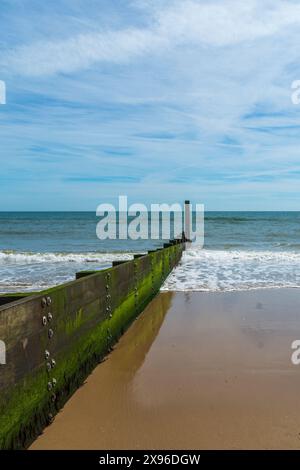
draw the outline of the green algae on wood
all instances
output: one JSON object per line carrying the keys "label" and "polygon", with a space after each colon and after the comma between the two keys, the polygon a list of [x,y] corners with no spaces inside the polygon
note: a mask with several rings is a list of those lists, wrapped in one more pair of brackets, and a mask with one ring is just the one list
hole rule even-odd
{"label": "green algae on wood", "polygon": [[[176,243],[126,262],[98,272],[85,272],[74,281],[34,294],[18,294],[13,297],[13,302],[0,306],[0,338],[5,341],[7,348],[7,364],[0,367],[0,449],[25,449],[37,436],[85,379],[97,364],[102,360],[126,329],[156,294],[167,276],[180,259],[184,247],[184,243]],[[50,305],[43,305],[48,297],[51,301]],[[53,359],[56,364],[49,369]]]}

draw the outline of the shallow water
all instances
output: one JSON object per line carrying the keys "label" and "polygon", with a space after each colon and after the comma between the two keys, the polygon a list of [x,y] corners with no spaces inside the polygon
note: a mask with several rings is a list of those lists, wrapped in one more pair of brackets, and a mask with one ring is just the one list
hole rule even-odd
{"label": "shallow water", "polygon": [[[190,290],[213,291],[245,290],[260,287],[300,287],[300,212],[206,212],[205,217],[205,249],[201,250],[193,248],[184,255],[181,265],[172,275],[164,286],[165,290]],[[0,215],[0,292],[30,291],[43,289],[73,279],[77,271],[88,269],[102,269],[110,266],[114,259],[129,259],[134,252],[141,252],[162,246],[162,240],[109,240],[99,241],[96,235],[96,227],[99,220],[94,213],[87,212],[1,213]]]}
{"label": "shallow water", "polygon": [[203,249],[197,249],[192,247],[183,254],[182,259],[179,265],[170,275],[161,290],[180,291],[204,291],[208,292],[225,291],[236,291],[263,288],[300,287],[300,252],[264,251],[213,250]]}

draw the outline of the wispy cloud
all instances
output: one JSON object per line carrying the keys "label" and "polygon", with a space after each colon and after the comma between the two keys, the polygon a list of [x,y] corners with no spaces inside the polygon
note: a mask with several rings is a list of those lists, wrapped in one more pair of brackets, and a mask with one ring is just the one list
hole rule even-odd
{"label": "wispy cloud", "polygon": [[300,202],[299,184],[300,107],[293,106],[290,99],[290,83],[300,77],[298,46],[300,38],[300,2],[289,0],[242,1],[238,0],[144,0],[107,2],[96,0],[61,0],[53,2],[26,1],[14,0],[0,6],[0,78],[7,82],[7,105],[0,107],[0,153],[1,165],[0,184],[1,208],[60,209],[63,200],[66,208],[93,210],[103,198],[114,197],[121,189],[137,200],[192,199],[205,202],[208,208],[215,209],[272,208],[282,195],[282,207],[297,208]]}
{"label": "wispy cloud", "polygon": [[120,63],[125,62],[132,58],[145,53],[153,48],[155,43],[159,42],[155,36],[150,32],[139,30],[130,29],[122,31],[109,31],[105,33],[94,33],[82,34],[63,41],[52,42],[44,41],[29,45],[18,47],[1,60],[6,66],[17,74],[37,76],[59,73],[68,73],[87,68],[98,62],[105,62]]}
{"label": "wispy cloud", "polygon": [[116,183],[120,182],[125,183],[135,183],[139,182],[139,179],[135,177],[126,176],[122,175],[124,176],[75,176],[64,178],[64,181],[71,182],[97,183]]}
{"label": "wispy cloud", "polygon": [[263,5],[257,0],[251,0],[244,2],[233,0],[211,2],[192,0],[168,1],[168,5],[162,8],[156,3],[148,3],[148,9],[150,16],[148,26],[143,28],[127,28],[83,33],[61,40],[44,40],[25,45],[17,46],[2,56],[1,63],[16,73],[24,75],[40,76],[58,73],[68,73],[87,68],[98,62],[123,63],[148,54],[155,54],[185,44],[204,45],[223,47],[274,35],[287,27],[300,24],[300,5],[293,3],[278,1],[265,1]]}

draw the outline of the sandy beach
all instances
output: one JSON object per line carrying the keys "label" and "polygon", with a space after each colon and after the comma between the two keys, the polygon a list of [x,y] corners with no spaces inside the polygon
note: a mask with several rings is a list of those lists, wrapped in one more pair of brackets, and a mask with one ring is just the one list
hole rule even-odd
{"label": "sandy beach", "polygon": [[278,448],[295,449],[300,447],[300,410],[299,405],[300,367],[291,363],[291,343],[299,337],[300,289],[264,289],[240,292],[210,293],[191,292],[179,293],[165,292],[156,297],[120,340],[111,354],[93,372],[56,417],[54,421],[32,445],[31,449],[222,449],[274,449]]}

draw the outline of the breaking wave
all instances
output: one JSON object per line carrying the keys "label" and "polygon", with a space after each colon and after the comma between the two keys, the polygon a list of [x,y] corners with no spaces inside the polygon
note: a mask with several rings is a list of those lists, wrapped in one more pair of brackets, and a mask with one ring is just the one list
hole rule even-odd
{"label": "breaking wave", "polygon": [[86,253],[39,253],[8,251],[0,251],[0,293],[30,291],[39,291],[63,283],[73,280],[77,272],[88,269],[93,270],[100,270],[111,266],[111,263],[116,260],[127,260],[132,259],[134,253],[98,253],[94,252]]}
{"label": "breaking wave", "polygon": [[0,264],[7,263],[43,263],[47,262],[54,263],[67,263],[71,262],[84,263],[109,263],[116,260],[127,260],[132,259],[133,255],[132,253],[120,253],[116,252],[112,253],[98,253],[94,252],[86,253],[41,253],[23,252],[19,252],[8,250],[0,251]]}
{"label": "breaking wave", "polygon": [[184,291],[209,291],[213,292],[220,291],[247,290],[257,288],[300,287],[300,252],[294,252],[255,251],[223,250],[194,250],[192,249],[185,252],[179,265],[170,275],[163,286],[161,290]]}

